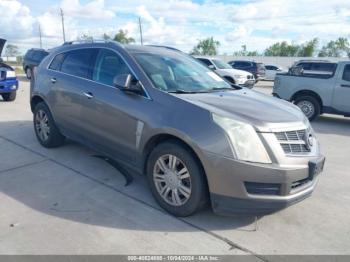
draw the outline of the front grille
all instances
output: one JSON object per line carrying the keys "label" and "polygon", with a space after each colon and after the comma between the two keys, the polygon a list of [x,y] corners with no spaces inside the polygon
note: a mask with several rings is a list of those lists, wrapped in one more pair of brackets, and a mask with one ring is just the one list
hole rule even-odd
{"label": "front grille", "polygon": [[244,182],[246,190],[249,194],[269,195],[278,195],[280,194],[280,190],[281,184],[269,183],[264,183],[248,182]]}
{"label": "front grille", "polygon": [[310,147],[306,144],[306,140],[305,136],[306,134],[306,130],[295,130],[297,131],[293,131],[279,132],[275,133],[276,137],[278,140],[283,150],[286,154],[292,154],[296,155],[301,154],[306,154],[310,152]]}
{"label": "front grille", "polygon": [[291,186],[291,189],[294,190],[300,187],[301,187],[306,184],[310,182],[311,181],[312,181],[309,177],[307,178],[293,182]]}

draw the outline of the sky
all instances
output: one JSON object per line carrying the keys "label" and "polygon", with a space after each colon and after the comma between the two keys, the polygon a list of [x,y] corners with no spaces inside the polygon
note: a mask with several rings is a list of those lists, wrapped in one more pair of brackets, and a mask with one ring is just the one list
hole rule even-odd
{"label": "sky", "polygon": [[212,36],[220,42],[219,54],[231,54],[235,51],[240,50],[242,45],[246,45],[249,50],[263,51],[268,46],[279,41],[286,41],[299,44],[316,37],[320,38],[321,45],[334,38],[350,36],[350,0],[211,0],[0,0],[0,38],[5,38],[9,43],[16,44],[22,52],[31,47],[39,47],[39,24],[41,28],[43,47],[50,48],[62,44],[63,40],[59,9],[63,10],[65,17],[66,40],[74,40],[83,34],[92,36],[97,39],[101,39],[104,32],[112,36],[120,29],[126,30],[139,44],[140,41],[138,20],[140,16],[142,23],[144,43],[173,46],[187,52],[201,39]]}

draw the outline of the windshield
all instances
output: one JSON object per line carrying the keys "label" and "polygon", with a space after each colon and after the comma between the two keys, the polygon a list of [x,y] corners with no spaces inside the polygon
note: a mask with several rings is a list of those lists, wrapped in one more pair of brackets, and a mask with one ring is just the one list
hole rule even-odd
{"label": "windshield", "polygon": [[170,52],[165,55],[160,54],[140,53],[134,53],[134,57],[151,80],[156,88],[168,92],[187,92],[191,93],[198,92],[207,92],[220,89],[232,89],[231,85],[229,84],[220,77],[196,60],[180,53],[170,53]]}
{"label": "windshield", "polygon": [[228,64],[220,60],[214,59],[212,61],[218,69],[232,69],[232,67]]}

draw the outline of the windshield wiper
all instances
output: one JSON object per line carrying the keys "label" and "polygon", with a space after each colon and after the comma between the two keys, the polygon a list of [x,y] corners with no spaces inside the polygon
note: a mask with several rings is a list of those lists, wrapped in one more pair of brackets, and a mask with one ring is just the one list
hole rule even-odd
{"label": "windshield wiper", "polygon": [[229,87],[215,87],[210,89],[211,91],[215,91],[230,90],[237,90],[235,88]]}
{"label": "windshield wiper", "polygon": [[206,93],[209,91],[189,91],[181,89],[177,89],[177,90],[168,91],[168,93],[184,94],[189,94],[202,93]]}

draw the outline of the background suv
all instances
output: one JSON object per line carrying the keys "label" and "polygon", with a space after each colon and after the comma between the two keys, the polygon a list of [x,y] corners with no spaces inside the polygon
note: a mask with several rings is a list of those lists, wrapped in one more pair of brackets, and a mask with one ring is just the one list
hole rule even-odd
{"label": "background suv", "polygon": [[23,69],[28,79],[30,79],[32,75],[33,71],[33,68],[39,65],[42,60],[49,54],[49,52],[43,49],[39,49],[33,48],[27,51],[23,59]]}
{"label": "background suv", "polygon": [[215,58],[200,57],[196,57],[196,58],[218,74],[230,82],[234,84],[240,85],[246,87],[251,88],[254,86],[255,82],[254,76],[250,73],[246,71],[235,69],[234,69],[228,64],[219,59]]}
{"label": "background suv", "polygon": [[31,95],[31,106],[35,133],[39,142],[45,147],[55,147],[63,145],[66,136],[97,150],[100,154],[142,174],[146,174],[152,194],[161,207],[176,216],[188,216],[200,209],[210,200],[214,211],[221,213],[263,213],[275,211],[306,198],[314,190],[318,176],[323,168],[324,158],[320,155],[319,146],[307,119],[297,107],[287,102],[228,83],[197,60],[185,53],[164,47],[121,45],[115,42],[72,44],[53,49],[37,68],[35,85]]}
{"label": "background suv", "polygon": [[241,70],[247,71],[253,74],[256,82],[257,82],[260,80],[264,80],[265,78],[266,70],[264,65],[265,64],[252,61],[233,60],[233,61],[228,62],[233,68]]}

